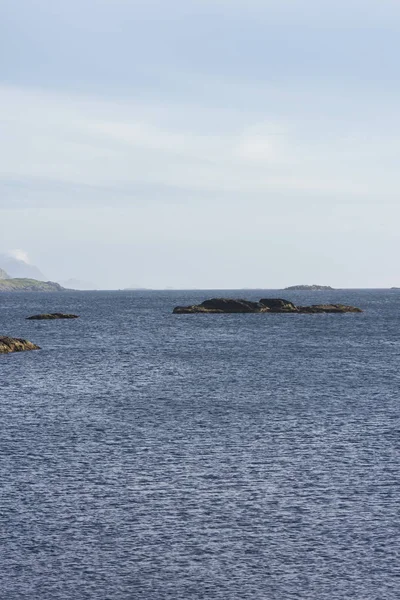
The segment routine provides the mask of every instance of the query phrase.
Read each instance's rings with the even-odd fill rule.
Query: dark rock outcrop
[[[304,313],[349,313],[347,312],[356,313],[364,312],[360,308],[339,304],[329,304],[327,305],[315,305],[300,307],[298,307],[299,312]]]
[[[78,315],[71,314],[55,313],[51,313],[49,314],[40,314],[27,317],[27,320],[47,320],[66,319],[74,319],[79,318]]]
[[[259,312],[263,308],[260,303],[241,299],[213,298],[214,299],[207,300],[202,303],[201,306],[209,310],[215,310],[225,312],[234,313],[238,312],[242,313],[253,312]]]
[[[302,314],[325,313],[359,313],[363,311],[360,308],[339,304],[314,305],[310,306],[296,306],[290,301],[278,298],[265,298],[257,302],[240,299],[216,298],[204,301],[199,305],[182,306],[174,307],[173,314],[190,314],[203,313],[207,314],[240,313],[283,313]]]
[[[212,298],[214,299],[207,300],[198,305],[187,306],[183,307],[176,307],[173,312],[177,314],[204,313],[253,313],[264,312],[268,309],[259,303],[241,299],[219,298]]]
[[[287,300],[278,298],[264,298],[259,301],[261,305],[267,308],[272,312],[298,312],[298,308],[291,302]]]
[[[4,354],[6,353],[26,351],[31,350],[39,350],[40,347],[26,340],[17,338],[3,337],[0,336],[0,354]]]

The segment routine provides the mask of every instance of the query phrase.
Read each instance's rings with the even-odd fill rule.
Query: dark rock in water
[[[356,307],[338,304],[331,304],[327,305],[314,305],[310,306],[298,307],[298,311],[302,313],[350,313],[348,312],[355,313],[359,313],[363,312],[361,309]]]
[[[207,314],[212,313],[218,313],[222,314],[226,311],[214,309],[207,309],[203,307],[200,305],[191,305],[189,306],[178,306],[173,309],[173,313],[176,314],[184,314],[205,313]]]
[[[224,312],[234,313],[237,312],[259,312],[263,307],[259,304],[261,303],[240,299],[212,298],[214,299],[206,300],[199,305],[209,310],[220,310]]]
[[[272,312],[297,312],[298,310],[296,306],[291,302],[287,300],[283,299],[273,298],[266,298],[259,300],[260,304],[268,308]]]
[[[219,298],[214,298],[205,301],[199,305],[195,305],[183,307],[176,307],[173,312],[177,314],[206,313],[256,313],[268,310],[259,303],[241,299]]]
[[[257,302],[240,299],[218,298],[214,298],[205,301],[198,305],[175,307],[173,313],[178,314],[215,313],[213,314],[234,313],[293,313],[297,314],[328,313],[358,313],[363,311],[359,308],[338,304],[303,306],[298,307],[288,300],[277,298],[265,298]]]
[[[26,340],[17,338],[3,337],[0,336],[0,354],[33,350],[39,350],[40,347]]]
[[[78,315],[70,314],[54,313],[50,313],[52,314],[43,314],[35,315],[28,317],[27,316],[27,320],[46,320],[65,319],[74,319],[79,318]]]

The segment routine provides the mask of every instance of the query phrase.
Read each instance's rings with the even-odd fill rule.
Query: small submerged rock
[[[25,351],[32,350],[39,350],[40,347],[27,340],[17,338],[3,337],[0,336],[0,354]]]
[[[298,306],[287,300],[279,298],[264,298],[257,302],[240,299],[217,298],[204,301],[200,305],[182,306],[174,307],[173,314],[218,313],[290,313],[301,314],[324,313],[358,313],[363,312],[360,308],[339,304],[314,305],[310,306]]]
[[[40,314],[27,317],[27,320],[46,320],[65,319],[75,319],[80,317],[77,315],[71,314],[55,313],[51,313],[49,314]]]

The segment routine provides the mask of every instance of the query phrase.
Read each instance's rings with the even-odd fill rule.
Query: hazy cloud
[[[192,0],[184,1],[73,0],[69,3],[8,1],[2,37],[3,83],[0,87],[0,216],[3,248],[15,248],[17,233],[33,262],[54,278],[80,277],[110,287],[129,285],[231,286],[276,285],[302,280],[314,282],[324,272],[332,285],[389,284],[396,266],[387,257],[396,255],[399,187],[397,157],[400,150],[400,134],[398,66],[399,4],[393,1],[352,0],[339,2],[250,0]]]
[[[30,261],[28,253],[25,250],[21,249],[12,249],[14,250],[9,250],[5,253],[11,257],[24,262],[30,265]]]

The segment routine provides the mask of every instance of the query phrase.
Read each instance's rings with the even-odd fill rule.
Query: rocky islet
[[[333,314],[354,313],[362,313],[362,309],[352,306],[340,304],[325,304],[306,306],[297,306],[289,300],[278,298],[265,298],[261,299],[257,302],[240,299],[218,298],[214,298],[205,301],[198,305],[180,306],[174,307],[173,314],[194,314],[198,313],[211,314],[238,313],[270,313],[293,314],[306,314],[329,313]]]

